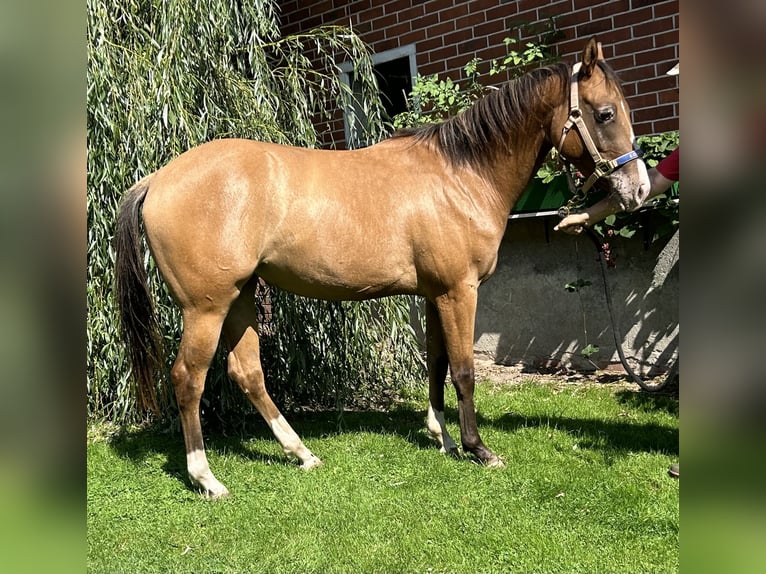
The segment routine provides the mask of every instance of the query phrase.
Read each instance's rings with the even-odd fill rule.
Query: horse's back
[[[305,295],[332,299],[363,298],[394,292],[414,292],[417,287],[414,232],[430,224],[422,215],[436,213],[432,205],[422,205],[423,171],[407,165],[403,155],[391,145],[356,151],[322,151],[244,140],[217,140],[187,151],[154,174],[143,212],[148,239],[161,270],[167,269],[181,292],[186,282],[197,283],[196,277],[205,277],[224,284],[241,283],[255,273],[280,286]]]

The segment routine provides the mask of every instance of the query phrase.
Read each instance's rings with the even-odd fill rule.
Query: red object
[[[679,181],[679,148],[677,147],[671,154],[657,164],[656,169],[666,178],[672,181]]]

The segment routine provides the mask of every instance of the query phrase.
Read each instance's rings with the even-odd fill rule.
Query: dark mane
[[[557,84],[556,89],[564,96],[569,85],[571,67],[563,62],[534,70],[516,79],[509,81],[474,103],[472,107],[443,122],[398,131],[391,137],[411,137],[418,141],[428,141],[435,145],[454,166],[467,165],[481,167],[498,153],[507,152],[511,149],[515,138],[523,127],[531,122],[539,123],[543,118],[529,116],[533,111],[531,102],[540,101],[548,88],[548,80],[553,79]],[[598,61],[609,82],[620,84],[613,71],[602,61]]]

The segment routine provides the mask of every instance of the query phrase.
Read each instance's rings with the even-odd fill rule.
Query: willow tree
[[[189,148],[214,138],[239,137],[311,147],[318,143],[317,125],[331,116],[332,110],[348,110],[351,132],[367,141],[382,138],[381,109],[367,46],[350,30],[342,27],[323,27],[292,36],[281,36],[276,0],[229,1],[225,0],[88,0],[88,62],[87,85],[88,115],[88,341],[87,360],[89,415],[123,423],[138,419],[125,350],[118,334],[112,288],[113,253],[110,244],[116,208],[123,193],[131,184]],[[420,374],[421,364],[409,319],[410,300],[398,297],[374,303],[332,303],[308,300],[275,291],[272,323],[263,354],[269,388],[279,401],[289,404],[333,404],[348,398],[373,399],[398,388]],[[182,328],[179,313],[154,272],[157,311],[166,337],[166,373],[158,378],[159,395],[172,402],[167,374]],[[221,353],[209,374],[203,405],[217,413],[251,407],[229,384]],[[339,63],[352,61],[358,86],[353,92],[341,82]],[[352,116],[356,109],[365,115],[363,123]],[[152,260],[145,261],[153,273]]]

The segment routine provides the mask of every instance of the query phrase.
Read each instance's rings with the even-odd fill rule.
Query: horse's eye
[[[597,122],[601,123],[605,123],[610,121],[615,117],[615,112],[613,107],[607,107],[596,111],[596,118]]]

